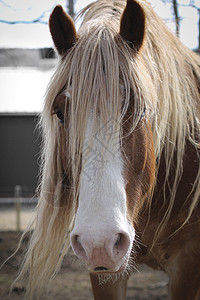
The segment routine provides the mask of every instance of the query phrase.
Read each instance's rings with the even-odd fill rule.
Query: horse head
[[[83,111],[79,111],[85,123],[75,128],[76,136],[72,136],[69,127],[71,115],[77,110],[74,82],[75,78],[71,76],[70,81],[57,96],[53,104],[53,109],[58,119],[62,123],[59,128],[62,133],[62,144],[65,145],[79,138],[78,144],[82,143],[79,160],[73,162],[71,168],[75,168],[73,164],[78,164],[79,171],[75,215],[73,227],[70,238],[72,248],[76,256],[85,262],[91,272],[121,272],[127,269],[136,237],[135,230],[139,212],[150,194],[154,184],[155,164],[153,141],[150,123],[145,113],[145,106],[140,103],[142,110],[136,109],[137,104],[135,92],[129,88],[125,87],[124,81],[120,78],[121,70],[115,65],[116,73],[119,73],[118,81],[113,86],[112,81],[116,81],[106,70],[110,67],[106,61],[107,53],[113,50],[106,50],[106,38],[101,40],[97,35],[95,43],[97,48],[101,49],[101,58],[102,64],[98,67],[101,74],[101,85],[111,82],[112,86],[109,86],[107,94],[109,99],[105,99],[105,105],[116,108],[116,116],[111,109],[107,111],[107,118],[105,115],[102,103],[101,90],[104,86],[96,87],[96,94],[92,96],[98,98],[98,104],[91,98],[88,111],[84,116]],[[139,56],[145,37],[145,16],[142,8],[136,1],[128,0],[120,19],[118,31],[114,35],[114,39],[123,41],[130,53],[135,57]],[[73,48],[77,48],[80,53],[84,50],[80,43],[82,38],[81,32],[93,30],[93,26],[88,25],[78,34],[71,18],[65,13],[61,7],[57,5],[50,18],[50,30],[56,48],[62,59],[70,55],[73,62]],[[88,71],[83,60],[79,62],[80,71],[86,70],[82,77],[91,76],[91,81],[95,80],[90,72],[90,59],[88,59]],[[64,150],[61,154],[62,158],[63,170],[66,168],[68,154]],[[108,92],[114,86],[115,99]],[[66,108],[65,102],[73,102],[70,108]],[[117,101],[115,107],[108,102]],[[92,91],[88,85],[88,93],[92,94]],[[92,48],[90,56],[95,56]],[[83,108],[85,99],[83,93]],[[134,119],[137,119],[133,129]],[[124,93],[126,100],[124,106]],[[71,134],[71,139],[66,137]],[[86,127],[81,133],[82,127]],[[119,116],[123,116],[120,121]]]

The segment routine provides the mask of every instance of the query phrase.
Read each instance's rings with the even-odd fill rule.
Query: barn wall
[[[37,117],[34,115],[0,115],[0,197],[13,197],[16,184],[22,186],[22,197],[30,197],[34,196],[38,181],[39,163],[39,158],[41,139],[37,130],[36,129]]]

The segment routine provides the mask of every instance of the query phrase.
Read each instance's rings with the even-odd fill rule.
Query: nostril
[[[86,257],[86,254],[84,249],[82,245],[81,244],[79,235],[72,235],[71,238],[71,245],[76,256],[80,258],[80,257],[82,258]]]
[[[120,232],[118,235],[117,233],[117,238],[114,245],[115,247],[119,247],[122,237],[122,235]]]
[[[129,236],[125,233],[119,233],[118,232],[117,237],[115,241],[113,251],[115,256],[120,256],[120,258],[124,256],[127,253],[130,246],[130,240]]]

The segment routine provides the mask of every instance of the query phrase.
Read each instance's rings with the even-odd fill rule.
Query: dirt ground
[[[51,286],[49,294],[40,298],[42,300],[84,300],[92,300],[93,298],[88,272],[84,269],[80,267],[78,263],[72,263],[71,257],[67,256],[64,260],[61,270]],[[168,278],[162,271],[154,271],[145,266],[139,267],[139,272],[134,273],[129,280],[127,295],[127,300],[163,300],[167,299],[167,292]],[[18,254],[7,262],[0,271],[0,300],[18,300],[24,298],[17,287],[11,296],[8,294],[10,286],[14,278],[19,267],[19,262],[23,252],[21,249]],[[14,231],[0,231],[0,264],[10,255],[14,252],[20,237],[21,233]]]

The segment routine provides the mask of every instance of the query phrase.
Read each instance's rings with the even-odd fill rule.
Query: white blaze
[[[80,183],[80,188],[78,208],[75,221],[74,231],[78,234],[85,232],[91,237],[95,238],[95,247],[103,247],[104,239],[109,237],[114,232],[127,232],[133,242],[135,234],[133,229],[127,218],[127,212],[126,197],[125,184],[123,176],[123,162],[120,147],[119,137],[109,129],[109,124],[103,128],[99,129],[94,139],[94,141],[90,146],[89,139],[93,133],[92,126],[92,117],[88,121],[84,145],[84,149],[82,159],[82,171]]]

